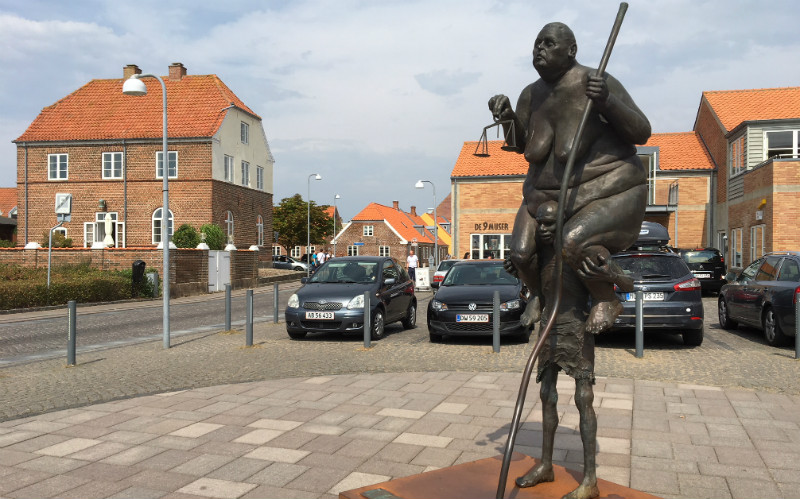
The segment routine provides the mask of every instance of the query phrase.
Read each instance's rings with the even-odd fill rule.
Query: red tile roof
[[[778,88],[739,90],[717,91],[704,91],[701,98],[706,99],[727,131],[731,131],[745,121],[781,119],[800,119],[800,87],[784,87]]]
[[[9,217],[9,214],[12,209],[17,206],[17,188],[0,188],[0,216]]]
[[[491,176],[514,176],[527,174],[528,164],[523,155],[515,152],[507,151],[500,149],[504,141],[488,141],[488,156],[475,156],[476,148],[481,152],[478,141],[465,142],[451,174],[452,177]]]
[[[714,163],[696,132],[684,132],[682,133],[669,133],[653,134],[645,145],[651,147],[659,147],[659,170],[714,170]]]
[[[145,78],[149,93],[141,98],[122,94],[123,79],[113,79],[93,80],[54,104],[43,109],[26,131],[16,140],[30,142],[41,141],[96,140],[126,138],[160,138],[162,134],[162,93],[160,84],[151,78]],[[163,77],[167,92],[168,137],[212,137],[220,126],[229,106],[235,106],[260,119],[257,115],[240,100],[216,75],[188,75],[179,80],[171,80],[167,77]]]
[[[325,214],[332,218],[334,217],[335,211],[336,208],[333,206],[329,206],[324,209]]]
[[[407,241],[411,241],[415,239],[420,242],[434,243],[433,235],[427,230],[423,228],[422,234],[413,226],[417,225],[426,226],[420,217],[414,217],[409,213],[404,212],[400,210],[373,202],[352,218],[352,221],[385,221]],[[438,245],[444,245],[446,244],[440,237]]]

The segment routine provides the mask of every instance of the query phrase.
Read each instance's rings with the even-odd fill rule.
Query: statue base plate
[[[502,456],[497,456],[458,465],[342,492],[338,495],[340,499],[422,499],[445,498],[474,499],[491,499],[496,497],[498,481],[502,464]],[[510,465],[505,493],[505,498],[516,499],[559,499],[576,488],[583,477],[582,473],[554,465],[555,481],[521,489],[515,486],[514,479],[523,475],[540,460],[514,452]],[[598,486],[601,499],[658,499],[657,497],[610,482],[598,478]]]

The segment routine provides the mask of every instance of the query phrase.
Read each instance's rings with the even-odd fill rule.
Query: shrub
[[[206,235],[205,241],[211,250],[223,250],[226,242],[226,237],[221,227],[215,224],[205,224],[199,230]]]
[[[0,239],[0,248],[11,248],[15,247],[15,243],[13,241]]]
[[[172,237],[173,243],[179,248],[196,248],[200,241],[200,236],[195,228],[188,224],[183,224],[175,231]]]
[[[72,240],[71,238],[67,238],[60,232],[54,232],[52,236],[53,248],[68,248],[73,246]],[[49,231],[46,231],[43,236],[43,240],[42,247],[49,247]]]

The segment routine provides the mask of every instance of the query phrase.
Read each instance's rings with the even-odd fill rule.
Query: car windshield
[[[676,256],[669,256],[669,254],[648,254],[646,255],[636,255],[616,256],[614,259],[622,269],[624,273],[635,280],[650,279],[677,279],[684,276],[690,272],[684,261]]]
[[[448,271],[456,262],[456,260],[445,260],[441,262],[440,262],[438,267],[436,271]]]
[[[715,260],[719,256],[716,252],[705,250],[696,250],[694,251],[683,251],[681,254],[685,261],[692,264],[697,263],[709,263]]]
[[[496,262],[474,263],[456,265],[450,270],[442,283],[443,286],[466,285],[514,285],[518,284],[518,279],[509,274],[503,267],[503,261]]]
[[[362,261],[355,261],[331,260],[333,261],[327,262],[314,273],[309,282],[314,283],[369,283],[376,281],[378,262]]]

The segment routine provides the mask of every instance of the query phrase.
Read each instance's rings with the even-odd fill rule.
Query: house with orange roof
[[[54,210],[56,195],[71,197],[71,218],[59,229],[79,247],[105,246],[107,219],[114,248],[157,246],[161,241],[163,169],[162,87],[152,79],[141,80],[148,86],[148,95],[137,97],[122,94],[124,80],[142,71],[135,65],[127,65],[118,79],[94,79],[43,110],[15,141],[17,148],[18,245],[43,241],[49,229],[57,224]],[[216,75],[189,75],[182,63],[173,63],[163,78],[167,96],[169,208],[170,231],[186,223],[198,229],[205,223],[219,224],[237,247],[264,246],[265,234],[272,235],[273,159],[260,116],[239,99]]]
[[[283,255],[288,255],[298,260],[302,258],[306,253],[305,245],[298,245],[291,248],[287,248],[277,242],[273,242],[272,247],[272,254],[276,256]],[[323,210],[327,216],[331,218],[334,222],[334,233],[343,227],[343,223],[337,207],[333,205],[330,206],[322,205]],[[321,248],[328,251],[329,254],[333,255],[337,254],[336,249],[333,245],[333,241],[312,241],[310,247],[310,251],[315,253]]]
[[[400,209],[398,201],[394,201],[391,207],[372,202],[356,215],[336,235],[333,242],[337,245],[339,256],[355,256],[362,255],[391,256],[403,263],[410,250],[414,250],[420,261],[420,265],[426,265],[433,260],[435,250],[438,246],[439,260],[443,259],[447,253],[447,246],[441,236],[435,244],[433,234],[413,205],[408,213]]]

